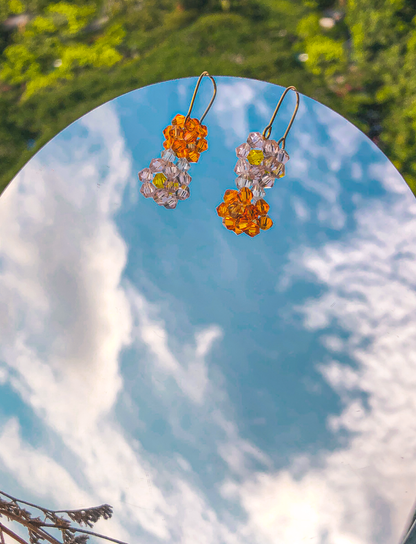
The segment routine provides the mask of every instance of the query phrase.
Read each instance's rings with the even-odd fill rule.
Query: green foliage
[[[100,104],[132,89],[159,81],[199,74],[203,68],[219,75],[245,76],[298,87],[301,92],[331,107],[352,121],[378,143],[404,175],[416,194],[416,162],[414,151],[416,142],[416,4],[409,0],[305,0],[68,0],[0,0],[0,22],[16,16],[27,18],[20,26],[0,26],[0,135],[1,189],[37,150],[67,125]],[[336,24],[323,24],[322,17],[335,17]],[[36,142],[32,150],[28,144],[31,140]]]

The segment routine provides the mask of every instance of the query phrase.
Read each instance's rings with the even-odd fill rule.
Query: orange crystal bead
[[[206,140],[204,139],[199,139],[196,143],[196,150],[200,153],[201,153],[206,150],[207,150],[208,146],[208,144]]]
[[[188,118],[185,123],[185,128],[189,131],[195,131],[200,125],[199,120],[195,118]]]
[[[186,150],[185,159],[186,157],[189,162],[197,162],[199,158],[199,154],[196,150],[190,149],[189,148]]]
[[[198,134],[200,138],[204,138],[207,136],[208,132],[207,127],[204,125],[199,125],[198,129],[197,127]]]
[[[174,142],[174,140],[170,138],[163,142],[163,147],[166,149],[171,149]]]
[[[177,157],[180,158],[187,158],[187,155],[188,151],[185,144],[185,146],[176,152]]]
[[[270,208],[270,206],[265,200],[261,199],[257,201],[255,206],[258,211],[260,215],[266,215],[268,212]]]
[[[223,217],[225,217],[226,216],[228,207],[227,206],[223,201],[216,209],[218,216]]]
[[[184,133],[183,138],[187,143],[195,143],[198,137],[198,133],[194,130],[195,131],[190,131],[186,130]]]
[[[229,230],[235,230],[235,219],[229,216],[226,216],[223,221],[224,226]]]
[[[242,203],[250,203],[253,197],[253,194],[251,190],[246,187],[243,187],[239,192],[239,198]]]
[[[174,152],[178,154],[178,152],[182,152],[181,151],[186,149],[186,143],[181,140],[174,140],[171,147]]]
[[[267,230],[270,229],[273,224],[273,222],[271,218],[266,215],[262,215],[264,216],[259,217],[258,222],[259,227],[263,230]]]
[[[224,202],[226,203],[230,203],[238,198],[238,191],[229,189],[228,191],[227,189],[224,195]]]
[[[243,215],[244,209],[240,202],[237,200],[228,204],[228,214],[232,217],[237,219],[238,218]]]
[[[183,128],[185,125],[185,116],[181,114],[177,114],[172,121],[172,124]]]
[[[163,130],[163,134],[165,137],[165,139],[169,139],[171,136],[171,132],[173,128],[171,125],[169,125]]]
[[[245,212],[247,215],[251,220],[255,219],[259,216],[259,212],[256,206],[252,204],[248,204],[250,205],[246,206]]]
[[[244,231],[248,228],[251,223],[250,219],[244,214],[237,219],[236,220],[236,227]]]
[[[259,234],[260,232],[260,227],[254,222],[252,222],[245,231],[246,234],[252,237],[253,237]]]

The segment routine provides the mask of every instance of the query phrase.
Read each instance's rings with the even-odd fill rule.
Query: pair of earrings
[[[274,223],[268,215],[270,206],[264,199],[266,194],[265,190],[273,187],[276,179],[282,178],[285,174],[285,166],[290,157],[285,150],[286,139],[294,120],[299,107],[299,95],[295,87],[289,86],[283,93],[269,123],[262,133],[256,132],[250,133],[246,142],[236,147],[237,161],[234,171],[237,175],[236,183],[237,189],[226,190],[223,201],[217,208],[217,215],[222,218],[224,226],[238,235],[244,232],[253,238],[263,230],[268,230]],[[187,115],[177,114],[163,132],[165,140],[160,158],[152,159],[148,168],[141,170],[138,175],[142,185],[140,191],[146,199],[152,197],[156,203],[168,209],[174,209],[180,200],[186,200],[190,195],[189,185],[192,179],[189,173],[191,164],[198,161],[201,153],[207,150],[208,144],[206,139],[208,132],[207,127],[202,122],[210,109],[216,97],[217,87],[214,78],[205,71],[198,79]],[[270,139],[272,126],[283,99],[291,89],[296,93],[296,105],[292,117],[282,138],[276,142]],[[214,91],[208,106],[200,119],[190,117],[195,100],[203,76],[209,77],[213,84]]]

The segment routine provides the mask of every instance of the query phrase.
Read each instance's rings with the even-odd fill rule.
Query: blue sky
[[[312,539],[323,544],[385,544],[398,540],[413,506],[416,472],[413,380],[415,364],[414,321],[416,317],[416,206],[413,195],[386,157],[355,127],[322,105],[304,96],[286,145],[290,157],[286,176],[266,194],[274,227],[253,239],[226,231],[215,211],[226,189],[234,187],[235,148],[253,131],[263,131],[283,90],[277,86],[251,80],[218,77],[218,97],[207,118],[209,148],[191,168],[191,198],[169,211],[140,196],[136,173],[161,154],[164,129],[176,113],[186,113],[196,79],[172,81],[131,92],[91,112],[59,134],[28,163],[5,192],[0,202],[0,306],[1,310],[0,385],[0,489],[54,506],[77,507],[107,502],[115,507],[115,517],[99,529],[130,542],[198,544],[292,544]],[[282,136],[294,107],[294,96],[287,95],[271,133],[276,140]],[[210,81],[204,80],[193,113],[198,116],[211,96]]]

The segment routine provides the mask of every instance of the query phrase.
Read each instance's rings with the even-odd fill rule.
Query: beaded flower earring
[[[215,79],[205,71],[200,75],[196,85],[187,115],[177,114],[172,121],[172,124],[165,128],[163,132],[165,139],[163,145],[164,149],[161,154],[161,158],[152,159],[148,168],[144,168],[137,174],[142,184],[140,191],[145,198],[152,197],[156,203],[168,209],[176,208],[178,201],[187,199],[190,195],[189,185],[191,181],[191,177],[188,172],[191,163],[197,162],[200,156],[208,147],[206,138],[208,131],[206,126],[202,122],[215,100],[217,89]],[[200,120],[190,117],[195,100],[203,76],[207,76],[211,79],[214,88],[211,100]]]
[[[235,171],[238,176],[236,180],[237,190],[230,189],[225,192],[223,201],[217,208],[217,213],[223,220],[223,226],[239,235],[243,232],[252,237],[258,235],[261,230],[267,230],[273,225],[273,221],[267,214],[270,208],[269,204],[264,200],[265,190],[273,187],[276,179],[282,178],[285,174],[285,165],[290,158],[285,149],[285,144],[287,136],[295,118],[299,105],[299,94],[294,86],[289,86],[283,93],[277,105],[269,124],[264,130],[262,134],[255,132],[250,133],[246,142],[236,148],[237,160]],[[294,112],[284,135],[278,142],[269,139],[271,134],[272,125],[282,102],[289,90],[293,90],[296,94],[296,104]]]

